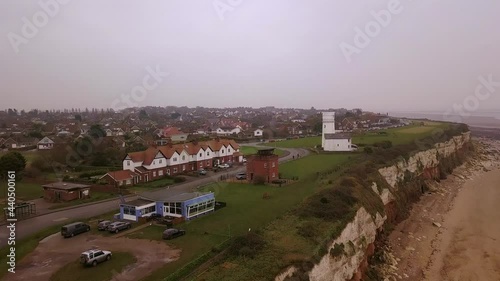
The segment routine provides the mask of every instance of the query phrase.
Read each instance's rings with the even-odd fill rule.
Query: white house
[[[342,133],[336,133],[335,126],[335,112],[322,112],[323,119],[322,136],[322,146],[324,151],[352,151],[356,149],[356,146],[352,144],[352,140],[350,135]]]
[[[40,150],[45,150],[52,149],[54,145],[54,141],[47,137],[45,137],[37,143],[37,149]]]
[[[242,130],[238,127],[220,127],[216,129],[216,134],[222,136],[228,136],[234,134],[239,134],[241,131]]]
[[[263,135],[263,130],[261,129],[257,129],[255,130],[254,131],[254,137],[262,137]]]

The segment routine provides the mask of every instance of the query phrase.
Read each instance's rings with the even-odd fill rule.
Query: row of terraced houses
[[[123,161],[123,170],[119,171],[109,172],[101,178],[112,184],[118,186],[132,185],[155,180],[163,177],[167,175],[174,175],[194,171],[201,169],[209,169],[219,164],[231,162],[234,163],[241,162],[243,157],[239,151],[239,146],[234,140],[222,139],[215,139],[210,141],[198,142],[193,142],[181,144],[168,144],[164,146],[153,146],[144,151],[128,153]]]

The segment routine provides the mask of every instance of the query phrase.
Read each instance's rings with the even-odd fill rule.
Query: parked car
[[[236,179],[241,180],[245,180],[247,177],[246,173],[242,172],[236,174]]]
[[[204,169],[200,169],[198,172],[199,175],[206,175],[207,173],[208,172]]]
[[[172,228],[168,228],[170,229],[166,229],[163,233],[162,238],[168,240],[181,236],[185,235],[185,230]]]
[[[118,233],[118,232],[123,230],[130,229],[131,227],[131,223],[129,222],[112,222],[108,227],[108,231],[111,232]]]
[[[161,217],[163,218],[159,218],[157,221],[158,224],[162,224],[167,226],[168,227],[172,227],[173,225],[173,220],[165,217]]]
[[[79,234],[90,231],[90,227],[89,225],[82,222],[77,222],[70,224],[66,225],[61,228],[61,235],[65,238],[72,237]]]
[[[222,169],[225,169],[231,167],[227,164],[219,164],[218,167]]]
[[[246,163],[247,161],[246,157],[245,159],[244,157],[242,160],[242,163]]]
[[[80,263],[84,265],[91,266],[89,265],[95,266],[99,263],[106,261],[111,259],[112,255],[111,251],[107,251],[95,249],[93,250],[89,250],[81,253],[80,259]]]
[[[113,222],[108,220],[103,220],[98,223],[98,229],[99,231],[103,231],[107,230],[108,226]]]

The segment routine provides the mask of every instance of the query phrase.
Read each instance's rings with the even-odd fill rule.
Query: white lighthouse
[[[342,133],[336,133],[335,128],[335,112],[322,112],[323,127],[322,128],[322,146],[324,151],[352,151],[356,149],[356,146],[352,144],[350,135]]]
[[[324,149],[325,145],[325,134],[335,134],[335,112],[323,112],[322,115],[323,124],[322,133],[322,146]]]

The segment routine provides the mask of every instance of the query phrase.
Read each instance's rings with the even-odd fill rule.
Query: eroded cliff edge
[[[371,187],[374,193],[378,195],[384,206],[384,212],[369,212],[363,207],[359,208],[350,223],[348,223],[339,236],[328,244],[326,253],[306,274],[310,281],[345,280],[360,280],[368,266],[368,259],[374,253],[377,234],[383,231],[384,225],[396,222],[403,217],[405,213],[427,188],[428,181],[438,181],[453,171],[454,168],[463,162],[467,153],[472,148],[470,132],[465,132],[444,142],[436,143],[433,148],[420,151],[406,158],[402,157],[395,164],[378,169],[377,173],[382,181],[373,181]],[[274,279],[277,281],[292,280],[300,269],[292,266],[287,268]]]

